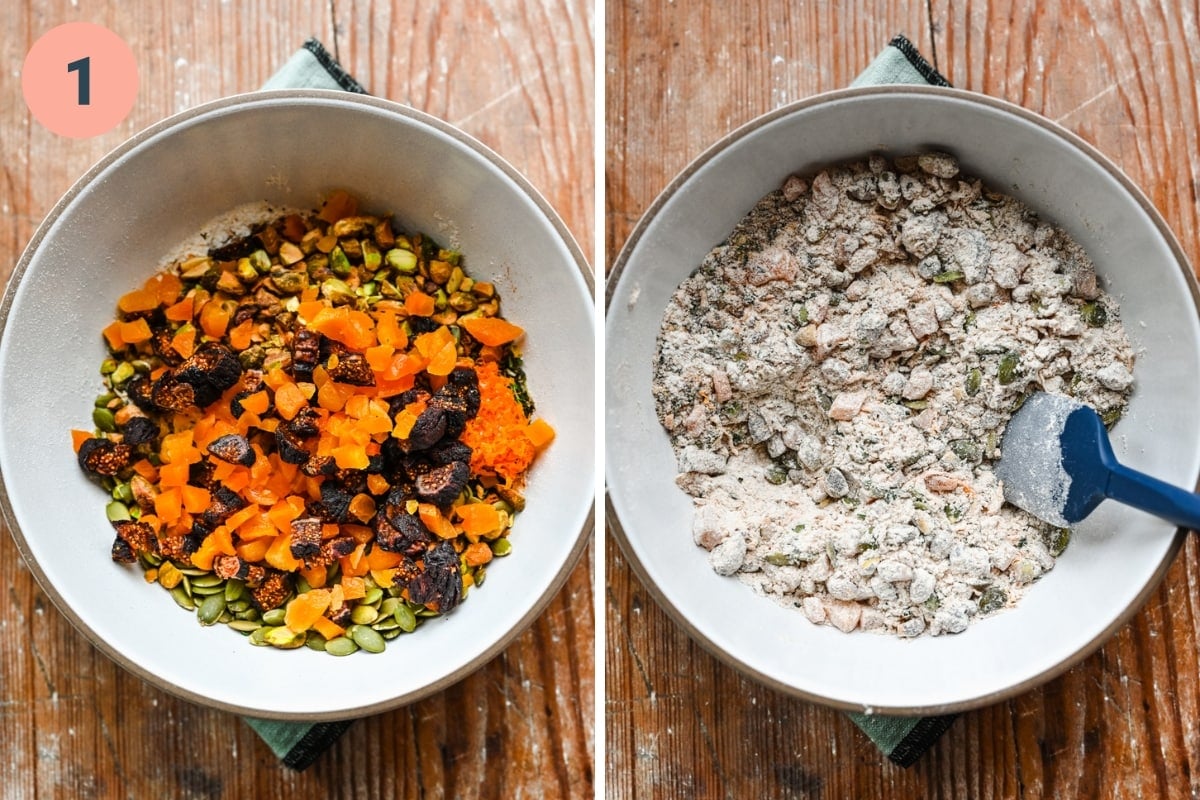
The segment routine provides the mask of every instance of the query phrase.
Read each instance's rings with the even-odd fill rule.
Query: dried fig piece
[[[130,445],[123,443],[117,443],[104,438],[94,437],[84,441],[77,454],[78,462],[82,469],[94,475],[107,477],[117,475],[131,463],[134,452]]]
[[[254,464],[256,455],[249,441],[245,436],[238,434],[227,434],[218,438],[209,444],[207,451],[215,457],[227,463],[250,467]]]
[[[415,488],[420,499],[441,506],[448,506],[462,492],[470,478],[470,470],[466,463],[459,461],[454,461],[433,468],[415,478]]]
[[[293,557],[297,559],[308,560],[320,553],[321,544],[322,521],[316,517],[307,517],[293,520],[291,524],[292,538],[291,536],[290,550]]]
[[[459,567],[459,557],[449,540],[443,540],[437,544],[424,555],[422,571],[408,582],[409,597],[413,602],[420,603],[443,614],[453,609],[461,601],[462,587],[462,580]]]

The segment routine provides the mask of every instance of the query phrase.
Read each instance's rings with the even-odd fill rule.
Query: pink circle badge
[[[131,50],[121,38],[105,27],[85,22],[72,22],[55,27],[39,38],[27,54],[22,71],[22,88],[25,101],[33,116],[48,129],[58,134],[74,138],[88,138],[109,131],[126,117],[134,104],[138,89],[137,65]]]

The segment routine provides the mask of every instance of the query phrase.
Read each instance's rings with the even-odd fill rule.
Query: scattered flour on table
[[[1132,386],[1133,355],[1113,300],[1100,289],[1090,258],[1063,230],[1042,221],[1021,203],[961,175],[953,157],[927,152],[890,161],[876,155],[803,178],[795,175],[761,201],[676,291],[664,314],[654,368],[655,407],[676,451],[679,485],[694,498],[694,537],[717,573],[736,576],[762,594],[798,608],[814,623],[909,636],[963,632],[973,618],[1015,603],[1027,586],[1052,568],[1070,535],[1004,503],[1001,485],[992,470],[1006,422],[1025,397],[1037,390],[1071,396],[1100,410],[1110,422],[1120,416]]]
[[[197,232],[178,244],[163,256],[160,262],[163,266],[185,261],[192,257],[206,255],[210,249],[246,237],[259,225],[289,214],[312,215],[314,211],[294,208],[261,201],[256,201],[237,206],[217,216],[201,225]]]

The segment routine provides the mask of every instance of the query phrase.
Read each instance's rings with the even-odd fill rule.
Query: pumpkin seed
[[[240,612],[244,612],[250,608],[250,603],[245,600],[236,600],[231,603],[228,599],[228,593],[226,593],[226,598],[227,608],[230,612],[235,614]]]
[[[401,605],[402,601],[398,598],[394,596],[389,596],[383,600],[378,610],[380,617],[389,617],[393,615],[397,607]]]
[[[377,606],[382,598],[383,596],[383,590],[378,587],[375,587],[366,592],[360,603],[369,606]]]
[[[382,633],[391,630],[400,630],[400,624],[395,620],[394,616],[381,617],[369,626]]]
[[[979,610],[983,613],[987,613],[998,610],[1003,607],[1007,600],[1007,596],[1003,590],[995,586],[991,586],[983,591],[978,601]]]
[[[252,631],[249,636],[249,641],[252,645],[259,646],[267,646],[266,635],[272,629],[265,626],[260,626]]]
[[[284,622],[286,611],[284,607],[275,608],[263,613],[262,618],[264,624],[274,626],[282,625]]]
[[[211,625],[216,623],[225,610],[225,599],[223,593],[208,595],[201,603],[197,611],[197,615],[202,625]]]
[[[474,584],[477,586],[482,586],[486,578],[487,573],[485,567],[481,566],[476,569],[473,578]]]
[[[413,632],[417,626],[417,619],[415,613],[406,605],[402,603],[394,609],[393,616],[395,621],[404,632]]]
[[[1015,379],[1017,375],[1019,362],[1019,358],[1017,354],[1013,352],[1008,352],[1001,359],[998,368],[998,380],[1000,384],[1005,385],[1012,383]]]
[[[135,498],[131,485],[127,482],[118,484],[113,490],[112,493],[113,498],[122,502],[128,505],[134,502]]]
[[[191,588],[192,596],[206,597],[215,595],[219,595],[224,603],[224,587],[220,585],[214,586],[198,586],[192,581]]]
[[[190,578],[203,576],[212,574],[211,572],[192,567],[181,567],[176,565],[180,572],[184,575]]]
[[[92,416],[93,422],[98,429],[107,433],[115,433],[117,429],[113,412],[106,408],[100,407],[93,408]]]
[[[310,649],[323,652],[326,648],[327,643],[325,639],[314,631],[310,631],[307,635],[305,641],[305,645]]]
[[[359,604],[351,611],[351,618],[354,623],[358,625],[368,625],[373,622],[379,617],[379,613],[374,607],[369,605]]]
[[[235,620],[235,618],[232,613],[227,610],[220,615],[217,621],[218,623],[223,624],[227,624]]]
[[[190,596],[181,585],[169,591],[174,601],[181,607],[189,611],[193,611],[196,607],[194,602]]]
[[[1108,315],[1106,307],[1098,302],[1090,302],[1084,304],[1080,310],[1081,315],[1086,324],[1092,327],[1102,327],[1107,323]]]
[[[980,390],[982,382],[982,371],[978,368],[974,368],[968,373],[965,384],[965,390],[968,396],[975,396]]]
[[[512,546],[507,537],[503,537],[496,540],[490,543],[491,548],[494,556],[501,557],[509,555],[512,550]]]
[[[306,634],[302,633],[297,634],[285,626],[269,628],[264,637],[265,642],[270,645],[281,649],[294,649],[303,646],[306,640]]]
[[[261,625],[261,613],[255,608],[252,607],[242,612],[234,612],[237,619],[259,622]]]
[[[404,632],[398,628],[393,630],[383,631],[380,633],[381,637],[386,641],[391,640],[396,638]]]
[[[261,623],[257,621],[241,619],[235,619],[227,623],[228,627],[243,634],[249,634],[262,627]]]
[[[192,589],[213,587],[224,584],[223,579],[213,573],[207,573],[196,577],[191,580]]]
[[[227,603],[232,603],[239,600],[243,597],[245,590],[245,584],[239,580],[230,580],[226,582],[224,592]]]
[[[355,652],[359,649],[358,645],[351,639],[344,636],[341,636],[327,642],[325,646],[325,652],[334,656],[347,656]]]
[[[302,576],[297,576],[295,584],[295,590],[297,594],[303,594],[311,590],[312,588],[308,581]]]
[[[384,651],[386,647],[385,642],[381,635],[376,631],[367,625],[356,624],[351,626],[348,631],[355,644],[364,650],[373,653],[380,653]]]
[[[132,519],[129,508],[125,504],[118,500],[113,500],[106,505],[105,510],[107,518],[111,522],[125,521]]]

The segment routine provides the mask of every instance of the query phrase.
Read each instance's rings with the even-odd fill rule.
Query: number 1
[[[85,57],[67,64],[67,72],[78,72],[78,105],[90,105],[90,57]]]

